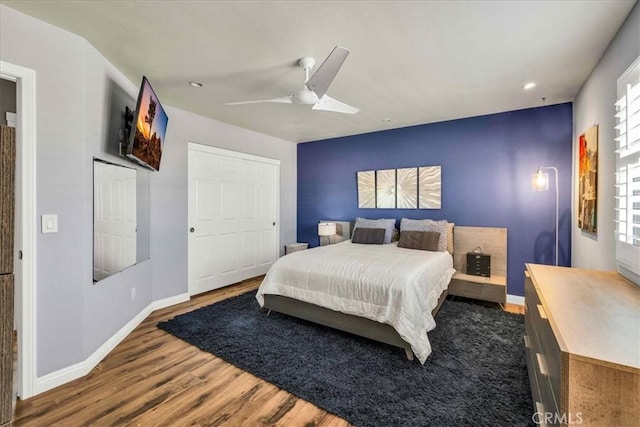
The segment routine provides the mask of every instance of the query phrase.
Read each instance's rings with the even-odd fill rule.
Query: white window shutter
[[[632,65],[618,80],[618,98],[615,104],[616,134],[615,138],[616,150],[616,202],[615,211],[616,255],[619,271],[631,278],[640,279],[640,57]]]

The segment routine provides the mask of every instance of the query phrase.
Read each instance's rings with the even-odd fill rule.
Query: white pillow
[[[385,229],[385,234],[384,243],[391,243],[392,236],[395,225],[396,219],[369,219],[357,217],[355,223],[354,232],[356,228],[381,228]]]
[[[432,231],[440,233],[440,238],[438,244],[438,251],[443,252],[447,250],[448,244],[448,238],[447,221],[445,220],[436,221],[428,219],[418,220],[403,218],[401,218],[400,229],[401,233],[404,231]]]

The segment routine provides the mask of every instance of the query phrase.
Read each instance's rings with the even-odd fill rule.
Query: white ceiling
[[[302,142],[538,106],[545,96],[547,105],[571,101],[632,9],[636,0],[574,1],[153,1],[2,1],[1,3],[84,37],[136,84],[146,74],[162,103],[294,142]],[[295,64],[302,55],[315,57],[318,65],[337,44],[352,51],[327,93],[338,100],[362,109],[355,115],[310,110],[309,106],[282,104],[260,104],[225,106],[225,102],[275,98],[301,90],[304,73]],[[198,90],[187,85],[191,79],[203,82],[205,87]],[[524,82],[536,81],[534,90],[523,91]]]

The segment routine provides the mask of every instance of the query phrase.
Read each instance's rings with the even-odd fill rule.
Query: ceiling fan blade
[[[315,110],[319,110],[337,112],[350,114],[354,114],[360,111],[359,109],[346,104],[339,101],[327,95],[325,95],[311,108]]]
[[[261,100],[246,101],[236,102],[225,103],[225,105],[241,105],[245,104],[264,103],[292,103],[293,101],[293,97],[294,96],[291,95],[284,97]]]
[[[349,53],[349,50],[340,46],[336,46],[316,71],[306,83],[306,86],[311,90],[315,92],[319,98],[323,97]]]

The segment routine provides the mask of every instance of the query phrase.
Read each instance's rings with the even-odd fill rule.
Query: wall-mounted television
[[[160,163],[165,139],[168,117],[146,77],[143,76],[135,110],[133,114],[133,121],[126,152],[126,156],[144,166],[156,171],[160,169]]]

